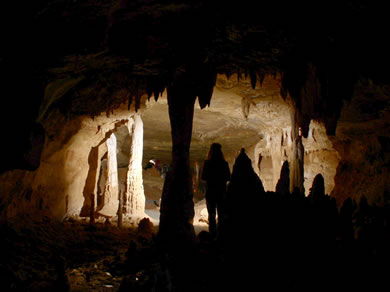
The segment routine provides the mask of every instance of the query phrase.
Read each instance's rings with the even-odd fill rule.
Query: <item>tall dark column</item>
[[[192,184],[190,169],[189,158],[190,145],[192,134],[194,106],[196,96],[185,86],[175,85],[168,88],[168,96],[169,114],[171,126],[172,144],[172,162],[170,171],[168,172],[164,186],[160,211],[159,239],[164,243],[176,243],[182,246],[193,241],[195,234],[192,222],[194,215],[194,210]]]
[[[292,150],[292,157],[290,173],[290,191],[293,192],[295,188],[298,188],[301,194],[305,194],[304,185],[304,147],[302,141],[302,130],[300,127],[300,122],[301,118],[300,115],[299,110],[294,107],[291,111],[291,137],[293,145]]]
[[[96,196],[96,188],[98,176],[98,170],[100,169],[99,150],[98,146],[94,146],[96,147],[92,147],[88,157],[89,168],[87,177],[83,192],[84,198],[84,203],[80,213],[80,217],[85,217],[90,216],[91,210],[95,211],[95,197],[93,200],[94,204],[92,204],[92,200],[91,195]]]

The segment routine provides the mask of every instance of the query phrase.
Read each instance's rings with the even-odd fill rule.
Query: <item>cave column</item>
[[[124,206],[124,212],[126,217],[139,218],[145,216],[144,209],[145,211],[145,197],[143,184],[142,169],[143,147],[143,122],[140,115],[136,114],[134,117],[134,121],[130,120],[127,124],[131,138],[129,166],[128,166]]]
[[[300,114],[298,109],[294,105],[291,111],[291,131],[292,149],[292,153],[290,175],[290,192],[293,192],[294,188],[298,188],[301,194],[305,194],[304,185],[304,149],[302,141],[302,131],[300,127]]]
[[[116,148],[117,150],[116,136],[112,133],[110,137],[106,140],[107,150],[108,148],[107,156],[107,160],[106,179],[103,196],[103,202],[102,209],[97,212],[105,216],[116,216],[118,208],[118,178],[117,157],[117,153]]]
[[[193,240],[195,235],[192,223],[194,215],[194,210],[192,184],[189,161],[189,154],[193,123],[194,105],[196,96],[192,93],[184,86],[180,86],[174,85],[168,89],[168,101],[172,140],[172,162],[171,169],[167,175],[164,186],[160,211],[160,216],[159,237],[162,242],[166,241],[178,243],[188,242]]]

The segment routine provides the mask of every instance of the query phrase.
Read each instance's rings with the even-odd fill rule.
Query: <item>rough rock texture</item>
[[[116,153],[117,155],[117,146],[116,137],[113,132],[106,141],[107,149],[107,167],[104,174],[106,179],[103,193],[103,199],[100,206],[98,206],[98,213],[107,216],[115,216],[118,211],[118,197],[119,193],[118,176],[118,167]]]
[[[131,134],[130,160],[128,166],[126,185],[125,200],[125,208],[124,212],[126,216],[142,217],[144,216],[145,204],[145,197],[143,184],[142,169],[143,145],[143,124],[140,114],[135,114],[133,123],[128,123],[128,129]]]
[[[217,73],[242,79],[242,75],[249,77],[241,84],[254,90],[264,83],[264,90],[257,95],[246,89],[242,95],[234,93],[241,88],[226,80],[225,85],[233,84],[228,93],[240,97],[230,104],[230,132],[210,131],[208,136],[228,141],[239,132],[244,140],[253,139],[246,148],[256,169],[263,169],[265,187],[273,190],[284,158],[299,157],[291,162],[292,185],[307,189],[309,175],[301,170],[305,164],[303,152],[309,162],[325,172],[340,159],[333,196],[342,200],[348,196],[359,197],[364,194],[373,199],[388,193],[388,151],[389,45],[386,41],[387,19],[385,4],[378,1],[324,1],[314,3],[274,1],[242,1],[238,4],[216,1],[156,1],[99,0],[77,1],[54,1],[31,1],[22,10],[11,3],[5,3],[1,18],[4,38],[0,59],[1,91],[7,102],[0,117],[5,137],[13,143],[0,143],[0,153],[7,153],[7,158],[1,166],[1,211],[2,217],[18,213],[36,212],[60,218],[66,215],[80,214],[84,201],[92,201],[89,197],[96,170],[88,157],[96,157],[90,150],[106,140],[104,129],[110,131],[129,118],[125,117],[142,107],[144,95],[158,99],[165,88],[186,88],[180,98],[169,104],[173,133],[173,168],[183,165],[184,185],[180,188],[185,199],[182,222],[187,222],[191,215],[189,142],[191,137],[188,120],[184,123],[188,131],[180,132],[180,106],[183,97],[190,97],[192,106],[197,97],[201,108],[215,106],[211,97],[216,83],[215,96],[226,91],[217,80]],[[313,120],[323,125],[326,133],[334,136],[331,148],[319,142],[318,149],[307,150],[304,139],[309,139]],[[267,142],[276,137],[286,137],[290,131],[289,138],[294,137],[291,153],[281,147],[268,154]],[[324,174],[326,192],[330,192],[333,169]],[[208,139],[194,128],[194,139],[208,145]],[[242,115],[255,123],[241,131]],[[234,158],[238,148],[226,146],[227,158]],[[284,106],[293,112],[294,123],[288,113],[273,119],[274,113],[286,113]],[[266,87],[268,76],[275,76],[276,86]],[[315,131],[311,139],[323,140]],[[115,111],[127,106],[132,112]],[[324,157],[330,156],[333,161],[326,165]],[[302,131],[302,144],[295,133]],[[224,126],[226,121],[214,123]],[[276,124],[276,120],[288,122]],[[34,171],[29,173],[17,169]],[[315,175],[311,169],[310,178]],[[183,134],[182,141],[177,137]]]
[[[390,138],[389,134],[390,102],[390,92],[388,86],[376,84],[369,80],[361,80],[356,87],[353,99],[344,106],[337,131],[336,136],[330,138],[334,146],[340,155],[341,159],[335,178],[335,187],[332,194],[340,202],[349,197],[358,200],[364,195],[371,205],[374,201],[382,205],[389,192],[388,182],[390,177],[389,168],[390,159],[389,152]]]
[[[57,112],[53,113],[45,124],[45,130],[48,135],[41,158],[40,167],[34,172],[16,170],[2,174],[1,193],[6,195],[1,200],[7,202],[1,216],[10,217],[18,214],[29,213],[48,216],[60,219],[66,216],[80,215],[84,203],[90,205],[90,196],[84,197],[84,190],[89,181],[96,173],[95,166],[91,168],[89,163],[92,156],[99,161],[104,154],[102,150],[98,156],[90,154],[93,147],[101,147],[115,129],[130,119],[132,114],[126,108],[116,111],[109,117],[104,113],[93,119],[88,116],[79,116],[69,119]],[[9,180],[5,180],[8,176]]]

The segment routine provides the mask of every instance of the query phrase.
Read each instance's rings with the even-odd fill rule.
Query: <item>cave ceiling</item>
[[[334,134],[343,102],[351,97],[355,82],[362,77],[383,84],[388,84],[389,47],[385,37],[387,28],[384,5],[381,1],[324,1],[292,3],[281,1],[242,1],[238,4],[224,1],[128,1],[124,0],[52,1],[30,1],[21,9],[16,2],[2,4],[2,28],[3,41],[0,62],[2,96],[7,105],[3,107],[2,121],[9,126],[3,131],[15,142],[13,146],[2,145],[6,150],[20,154],[26,150],[24,145],[38,124],[42,122],[53,109],[59,109],[65,116],[84,115],[94,116],[128,103],[141,108],[143,94],[157,98],[170,86],[183,80],[191,94],[198,96],[200,107],[212,106],[194,117],[197,124],[201,126],[204,116],[212,114],[218,116],[218,107],[225,101],[232,119],[242,119],[240,103],[235,110],[226,95],[219,76],[248,76],[245,86],[259,84],[268,76],[280,76],[279,90],[283,97],[290,96],[303,115],[302,124],[308,124],[312,118],[324,122],[329,134]],[[267,123],[266,112],[255,105],[248,118],[246,131]],[[194,126],[194,144],[209,138]],[[213,85],[217,84],[214,101],[210,101]],[[254,122],[256,110],[263,117]],[[267,102],[269,96],[257,97]],[[210,131],[207,136],[218,135]]]
[[[201,162],[205,159],[211,143],[217,142],[222,145],[225,155],[231,163],[242,147],[249,149],[253,148],[260,140],[264,139],[264,133],[277,129],[285,129],[290,126],[289,107],[279,94],[280,82],[280,76],[268,76],[262,85],[253,89],[249,78],[238,81],[237,75],[232,76],[228,79],[225,75],[218,75],[210,107],[201,109],[199,105],[195,107],[194,120],[191,148],[191,160]],[[146,103],[146,107],[142,114],[145,128],[144,133],[145,140],[144,145],[144,155],[146,160],[154,158],[169,164],[171,152],[171,140],[166,93],[156,102],[152,100]],[[249,102],[250,106],[247,112],[243,112],[243,103]]]

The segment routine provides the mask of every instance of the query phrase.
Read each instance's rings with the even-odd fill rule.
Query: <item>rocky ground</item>
[[[328,196],[317,202],[307,197],[285,196],[267,193],[252,205],[252,212],[237,209],[214,241],[207,232],[197,230],[197,239],[190,245],[172,241],[176,245],[169,248],[169,253],[162,250],[156,239],[157,225],[153,226],[149,220],[141,220],[138,226],[125,225],[121,230],[114,224],[96,223],[91,226],[87,220],[83,221],[69,219],[63,222],[51,221],[46,218],[33,220],[26,217],[0,224],[0,275],[1,291],[186,291],[251,291],[253,286],[275,290],[311,290],[319,287],[330,290],[337,286],[348,290],[356,290],[360,287],[369,291],[377,291],[380,287],[388,285],[386,276],[389,272],[388,264],[390,257],[389,206],[370,206],[365,199],[357,203],[349,199],[338,212]],[[197,218],[202,218],[203,203],[198,203],[195,207]]]
[[[145,281],[144,266],[152,266],[151,262],[145,258],[145,253],[152,254],[151,246],[152,238],[155,233],[155,228],[148,224],[142,228],[132,227],[125,227],[119,230],[116,226],[96,223],[93,227],[87,222],[83,222],[70,220],[62,223],[40,220],[21,224],[22,221],[9,222],[1,227],[1,259],[0,268],[3,287],[7,291],[117,291],[125,277],[128,282],[134,281],[134,285],[141,285]]]

